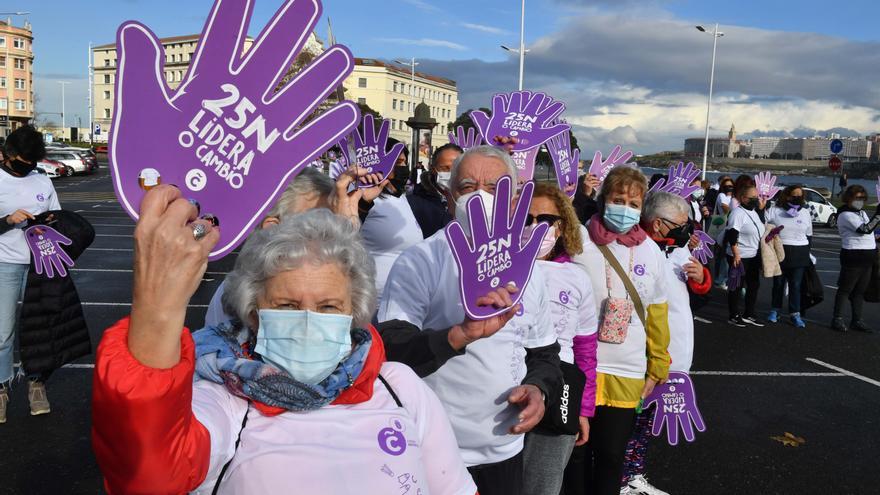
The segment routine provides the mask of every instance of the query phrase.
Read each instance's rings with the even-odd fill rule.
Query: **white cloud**
[[[439,12],[440,10],[439,8],[423,0],[401,0],[404,2],[414,6],[422,10],[429,12]]]
[[[379,38],[378,41],[395,44],[445,48],[462,51],[469,49],[466,46],[446,40],[440,40],[428,38],[413,39],[399,38]]]
[[[470,23],[462,23],[461,25],[465,28],[490,34],[500,35],[509,34],[509,31],[499,28],[480,24]]]

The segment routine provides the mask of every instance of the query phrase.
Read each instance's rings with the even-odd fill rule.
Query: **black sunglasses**
[[[547,223],[548,225],[552,225],[558,221],[562,220],[562,217],[550,214],[540,214],[536,216],[529,214],[526,217],[526,225],[528,226],[532,225],[537,222],[540,223]]]
[[[672,230],[680,228],[683,228],[686,233],[690,235],[694,233],[694,225],[689,221],[685,221],[687,222],[681,224],[677,224],[674,222],[665,218],[660,217],[660,220],[663,222]]]

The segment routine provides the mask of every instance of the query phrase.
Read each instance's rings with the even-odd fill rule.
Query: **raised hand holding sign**
[[[297,172],[354,128],[360,117],[355,104],[343,101],[304,124],[315,109],[353,71],[353,57],[345,47],[333,45],[285,85],[277,87],[321,16],[321,2],[286,0],[246,54],[241,54],[254,2],[240,0],[217,0],[204,28],[187,74],[176,90],[170,90],[165,81],[163,46],[154,34],[137,22],[125,22],[116,33],[119,56],[115,109],[110,138],[110,162],[116,194],[125,209],[135,220],[145,191],[138,184],[139,171],[148,167],[157,170],[163,184],[176,184],[187,197],[199,201],[204,211],[214,214],[222,224],[220,240],[209,255],[214,260],[237,247]],[[144,139],[144,129],[150,129],[150,139]]]
[[[762,172],[755,176],[755,181],[759,198],[767,200],[772,198],[782,189],[774,185],[778,179],[769,172]]]
[[[574,197],[577,188],[578,170],[578,165],[580,157],[580,149],[571,150],[571,144],[570,131],[566,131],[549,139],[546,144],[551,157],[554,163],[558,185],[560,189],[570,197]]]
[[[31,227],[25,230],[25,238],[33,258],[36,274],[44,275],[48,278],[54,278],[56,272],[61,277],[67,276],[66,267],[74,267],[74,262],[68,254],[62,249],[61,245],[71,246],[72,240],[50,227],[40,225]]]
[[[519,138],[513,147],[512,152],[523,151],[538,147],[552,137],[571,128],[568,124],[555,121],[565,108],[564,104],[543,93],[532,93],[528,91],[519,91],[506,94],[497,94],[493,96],[492,117],[487,116],[485,112],[477,110],[471,112],[470,116],[482,135],[487,139],[498,136]]]
[[[660,435],[665,424],[667,431],[667,439],[670,445],[674,446],[678,444],[679,430],[680,429],[686,441],[691,442],[695,439],[695,431],[704,432],[706,427],[696,402],[696,397],[692,381],[687,373],[671,371],[665,384],[655,386],[654,391],[645,399],[644,408],[653,403],[656,404],[653,422],[652,433],[655,437]]]
[[[386,148],[390,129],[390,121],[384,119],[377,136],[375,132],[374,117],[368,114],[363,118],[363,134],[355,129],[353,133],[353,146],[349,146],[348,137],[342,139],[339,144],[348,166],[355,165],[370,174],[380,174],[383,181],[391,171],[398,157],[404,148],[404,143],[396,143],[391,150],[386,152]],[[376,187],[375,183],[365,183],[361,182],[358,187],[365,188]]]
[[[693,162],[689,162],[686,167],[684,162],[679,162],[677,166],[670,166],[668,172],[668,179],[661,178],[651,189],[650,192],[659,191],[672,193],[684,198],[688,198],[694,191],[698,190],[702,186],[690,186],[695,178],[700,174],[700,170],[696,168]]]
[[[524,289],[530,278],[541,242],[549,226],[545,224],[537,225],[527,243],[521,242],[535,183],[529,182],[522,187],[512,218],[509,213],[514,196],[514,190],[510,177],[505,176],[496,183],[491,231],[487,223],[485,210],[479,195],[475,195],[467,201],[468,221],[472,232],[466,233],[458,221],[451,222],[444,230],[459,269],[461,299],[467,316],[475,320],[487,319],[506,312],[507,308],[477,304],[485,295],[497,289],[512,286],[519,290],[513,295],[512,305],[516,305],[520,301]]]
[[[448,138],[450,142],[460,147],[465,151],[471,148],[480,146],[483,142],[483,137],[477,129],[472,127],[473,128],[468,129],[466,134],[464,127],[458,126],[454,135],[451,131],[448,134]]]
[[[605,179],[612,168],[620,165],[624,165],[634,154],[630,151],[621,154],[622,146],[616,145],[604,161],[601,151],[596,151],[589,170],[589,173],[597,177],[600,183]]]

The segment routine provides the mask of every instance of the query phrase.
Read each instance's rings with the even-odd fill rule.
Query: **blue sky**
[[[723,133],[735,121],[740,132],[801,135],[839,127],[863,133],[880,131],[880,94],[872,85],[880,77],[876,3],[865,0],[830,3],[817,1],[743,0],[734,1],[527,0],[526,43],[532,50],[526,61],[526,87],[545,90],[569,104],[568,116],[584,144],[601,147],[619,142],[641,152],[679,148],[684,137],[700,134],[705,116],[705,95],[711,51],[711,38],[692,29],[693,24],[719,22],[727,35],[719,42],[714,133]],[[357,56],[389,59],[413,56],[422,61],[421,68],[459,81],[461,110],[488,103],[492,92],[515,90],[517,65],[498,45],[518,45],[520,3],[515,0],[384,0],[380,1],[326,0],[318,34],[326,40],[326,17],[331,16],[338,41],[349,46]],[[205,0],[86,0],[78,2],[51,0],[9,2],[7,10],[27,10],[35,31],[37,112],[60,112],[61,89],[58,80],[72,81],[66,90],[67,122],[87,121],[86,59],[88,43],[112,43],[118,24],[129,19],[140,20],[161,36],[198,33],[213,1]],[[254,36],[282,2],[278,0],[257,0],[250,30]]]

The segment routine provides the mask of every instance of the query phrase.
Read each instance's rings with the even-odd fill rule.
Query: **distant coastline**
[[[769,171],[777,175],[790,175],[794,174],[816,176],[830,176],[835,174],[828,168],[827,160],[783,160],[732,158],[712,158],[707,161],[707,168],[721,172],[754,172]],[[843,169],[851,178],[870,179],[877,179],[880,175],[880,162],[845,162]],[[640,157],[637,160],[640,165],[649,167],[664,168],[671,164],[681,161],[692,161],[698,164],[702,163],[701,158],[684,158],[680,156],[663,154]]]

